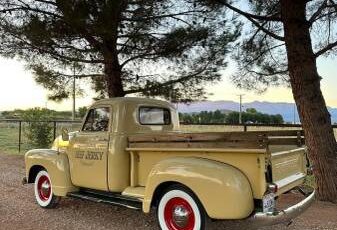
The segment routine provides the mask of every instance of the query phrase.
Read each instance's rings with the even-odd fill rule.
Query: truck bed
[[[146,185],[147,179],[150,172],[154,165],[160,161],[170,157],[195,157],[213,160],[225,163],[235,167],[242,171],[247,177],[250,182],[255,199],[261,199],[266,191],[266,183],[276,183],[279,188],[278,195],[285,192],[302,183],[306,174],[306,164],[303,131],[299,130],[292,130],[290,131],[243,132],[213,133],[180,133],[154,134],[142,134],[132,135],[128,137],[128,150],[131,155],[131,186],[137,187]]]

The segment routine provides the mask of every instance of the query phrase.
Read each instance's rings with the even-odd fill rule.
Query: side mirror
[[[63,128],[62,131],[62,140],[65,141],[69,141],[69,133],[67,129]]]

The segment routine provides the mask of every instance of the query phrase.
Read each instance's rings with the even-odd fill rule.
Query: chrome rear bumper
[[[254,214],[246,220],[251,224],[255,226],[265,226],[278,224],[283,223],[290,223],[292,219],[296,218],[298,216],[302,213],[308,208],[309,208],[315,199],[315,191],[313,191],[310,195],[300,202],[284,210],[278,211],[271,213],[264,213],[260,212]]]

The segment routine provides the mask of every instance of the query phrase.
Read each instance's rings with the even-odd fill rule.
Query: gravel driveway
[[[13,156],[0,154],[0,229],[8,230],[27,229],[65,229],[69,230],[76,229],[91,229],[95,230],[108,229],[113,230],[154,229],[158,229],[154,215],[146,215],[139,211],[130,210],[125,208],[72,199],[63,199],[57,209],[47,210],[38,207],[35,201],[32,185],[21,185],[21,181],[24,175],[24,164],[22,156]],[[321,202],[316,202],[310,209],[301,216],[295,220],[293,224],[288,227],[281,225],[262,229],[266,230],[277,229],[337,229],[337,205]],[[211,229],[249,229],[230,222],[218,222],[212,224]],[[289,200],[293,198],[285,198]]]

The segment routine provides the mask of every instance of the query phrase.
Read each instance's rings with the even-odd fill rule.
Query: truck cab
[[[132,98],[121,98],[112,100],[102,100],[94,104],[88,111],[81,130],[75,134],[69,143],[67,150],[71,172],[71,180],[73,184],[79,187],[85,187],[104,191],[121,192],[130,185],[130,154],[126,152],[128,136],[136,134],[157,133],[177,131],[179,129],[178,116],[174,108],[168,103],[160,101]]]
[[[61,135],[56,139],[51,149],[41,149],[28,151],[25,156],[26,170],[26,181],[34,184],[35,196],[39,206],[46,208],[52,208],[56,206],[61,197],[71,197],[123,206],[142,210],[148,214],[152,207],[156,207],[159,225],[163,229],[204,229],[208,220],[245,219],[261,225],[288,221],[298,215],[310,205],[314,198],[314,192],[310,193],[297,207],[291,207],[287,210],[275,211],[275,201],[278,196],[302,184],[307,173],[308,164],[304,144],[303,132],[297,131],[210,133],[184,133],[180,131],[178,113],[170,103],[158,100],[139,98],[115,98],[97,101],[89,109],[78,132]]]

